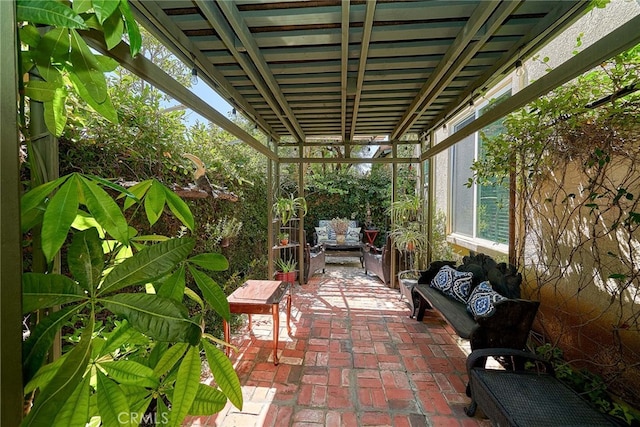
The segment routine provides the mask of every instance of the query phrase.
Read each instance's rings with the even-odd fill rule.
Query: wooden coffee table
[[[286,293],[287,301],[287,309],[286,313],[287,331],[291,335],[290,319],[291,305],[291,296],[289,283],[280,281],[266,280],[248,280],[228,297],[230,312],[237,314],[248,314],[249,320],[249,327],[251,330],[251,314],[267,314],[271,313],[273,318],[273,351],[274,365],[278,365],[278,358],[277,353],[279,330],[279,305]],[[224,338],[226,342],[230,342],[230,326],[227,321],[223,319]],[[229,347],[226,347],[226,353],[229,354]]]

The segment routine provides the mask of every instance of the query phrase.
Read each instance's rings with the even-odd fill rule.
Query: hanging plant
[[[283,226],[287,224],[290,219],[297,217],[299,211],[302,211],[302,216],[307,215],[307,205],[305,197],[294,197],[291,193],[288,197],[277,198],[273,205],[273,212],[280,220]]]

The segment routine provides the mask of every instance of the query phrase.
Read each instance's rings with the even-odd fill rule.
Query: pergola
[[[280,163],[392,163],[395,172],[396,164],[425,162],[458,141],[618,53],[640,42],[640,18],[635,18],[436,145],[432,133],[463,108],[510,73],[588,10],[589,1],[461,1],[321,0],[317,1],[223,0],[129,0],[138,21],[235,108],[264,132],[268,141],[264,145],[142,56],[131,58],[124,42],[109,52],[100,39],[90,32],[84,34],[92,47],[117,59],[122,65],[268,157],[270,174],[276,177]],[[9,425],[21,409],[22,389],[19,379],[21,334],[20,277],[19,193],[16,99],[15,2],[0,2],[1,30],[2,143],[0,197],[0,257],[2,280],[0,290],[0,366],[2,410],[0,420]],[[391,157],[366,159],[351,157],[351,148],[381,140],[391,147]],[[328,159],[310,155],[309,148],[329,146],[342,156]],[[414,158],[397,157],[399,144],[415,144],[420,148]],[[284,157],[278,154],[281,147],[295,147],[296,156]],[[303,189],[302,172],[298,182]]]

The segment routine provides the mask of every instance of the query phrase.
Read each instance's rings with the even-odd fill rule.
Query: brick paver
[[[279,366],[272,365],[271,315],[253,315],[253,331],[244,328],[232,334],[231,341],[240,351],[231,355],[243,388],[244,404],[242,411],[228,404],[220,413],[207,417],[194,417],[188,420],[187,426],[249,427],[254,426],[381,426],[410,427],[433,426],[490,426],[489,421],[478,418],[467,418],[463,408],[470,403],[465,393],[466,375],[464,368],[468,348],[437,314],[426,314],[423,323],[410,319],[406,302],[399,300],[399,291],[385,286],[376,278],[366,276],[358,263],[348,264],[327,264],[326,273],[314,275],[309,284],[293,286],[292,336],[288,336],[284,325],[280,333]]]

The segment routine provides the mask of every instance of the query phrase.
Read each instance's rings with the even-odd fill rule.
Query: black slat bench
[[[468,312],[465,304],[454,300],[426,284],[417,284],[413,289],[414,295],[418,297],[418,303],[416,320],[422,321],[427,308],[437,311],[451,326],[462,339],[470,339],[471,350],[489,347],[503,347],[525,349],[531,327],[539,306],[539,302],[521,299],[507,299],[495,303],[495,313],[489,317],[480,317],[476,319]]]
[[[470,340],[471,350],[490,347],[504,347],[525,350],[528,337],[540,302],[520,299],[520,285],[522,278],[513,266],[502,263],[498,264],[490,256],[474,253],[463,258],[463,264],[457,267],[457,271],[471,273],[476,286],[483,281],[488,281],[496,292],[500,293],[505,299],[493,303],[495,310],[492,315],[475,318],[467,309],[467,304],[453,298],[430,286],[433,279],[444,266],[453,267],[455,263],[451,261],[438,261],[431,263],[428,270],[424,271],[412,291],[413,298],[416,303],[416,320],[422,321],[426,310],[431,309],[437,311],[452,327],[461,338]]]

